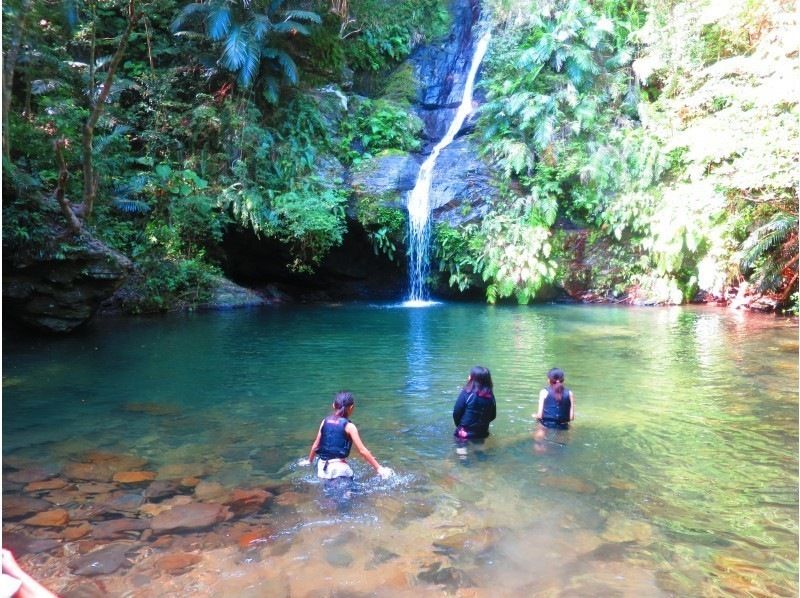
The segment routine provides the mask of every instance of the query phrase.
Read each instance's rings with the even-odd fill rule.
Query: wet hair
[[[563,382],[565,377],[564,372],[562,369],[555,367],[548,371],[547,377],[550,382],[559,381]]]
[[[340,417],[345,417],[347,413],[348,408],[354,404],[354,398],[352,393],[347,391],[339,391],[335,396],[333,406],[334,404],[334,414]]]
[[[492,393],[493,383],[489,369],[482,366],[475,366],[470,370],[469,381],[465,387],[466,392],[474,392],[479,395],[486,396]]]

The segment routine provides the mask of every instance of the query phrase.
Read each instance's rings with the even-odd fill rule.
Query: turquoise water
[[[215,544],[201,554],[227,566],[214,578],[201,566],[181,576],[160,576],[145,567],[152,538],[127,535],[137,543],[133,567],[107,576],[109,587],[123,593],[146,574],[155,588],[206,595],[238,594],[310,595],[333,588],[386,595],[452,592],[469,588],[492,595],[798,595],[798,331],[796,321],[704,308],[641,309],[573,306],[499,307],[445,304],[422,309],[361,305],[274,308],[102,322],[71,338],[26,340],[6,336],[3,354],[3,458],[45,465],[55,471],[95,450],[140,456],[152,472],[185,462],[203,465],[203,479],[230,489],[287,485],[303,497],[292,509],[269,504],[254,519],[269,522],[270,535],[252,558],[233,542]],[[347,504],[332,506],[309,469],[298,467],[335,392],[352,389],[358,402],[353,418],[373,455],[399,473],[395,479],[381,483],[361,459],[351,459],[361,484]],[[452,404],[472,365],[491,368],[499,410],[489,441],[459,456],[452,442]],[[531,437],[535,398],[551,366],[561,366],[576,397],[576,421],[572,428],[536,446]],[[75,578],[55,576],[70,552],[67,541],[62,550],[26,563],[61,591]],[[221,524],[218,531],[250,523],[252,519]],[[26,530],[20,523],[4,523],[4,532]]]

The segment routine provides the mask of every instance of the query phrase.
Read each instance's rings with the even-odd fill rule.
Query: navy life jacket
[[[346,426],[349,422],[348,418],[332,416],[323,420],[321,435],[321,440],[316,452],[319,457],[326,460],[337,458],[344,458],[348,457],[351,449],[352,443],[345,430]]]
[[[544,401],[542,417],[542,423],[546,425],[549,424],[567,424],[570,420],[571,402],[569,389],[565,387],[562,390],[562,397],[559,401],[551,387],[547,389],[547,396]]]

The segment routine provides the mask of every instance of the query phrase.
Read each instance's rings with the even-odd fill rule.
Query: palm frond
[[[234,26],[230,31],[228,36],[224,44],[223,53],[220,60],[224,67],[234,72],[238,72],[247,61],[251,49],[248,38],[245,31],[240,26]]]
[[[206,20],[206,25],[209,37],[212,41],[220,41],[224,39],[228,33],[232,31],[232,17],[230,5],[226,4],[216,5],[209,10]]]
[[[278,23],[274,25],[274,30],[281,33],[299,33],[306,36],[310,35],[310,31],[309,28],[302,24],[292,21],[283,21],[285,22]]]
[[[317,24],[321,24],[322,20],[319,14],[311,11],[295,10],[291,10],[284,13],[287,20],[297,20],[311,22]]]
[[[267,35],[274,27],[274,25],[267,15],[257,14],[253,18],[248,24],[248,27],[255,39],[260,40],[267,36]]]
[[[42,95],[55,90],[65,85],[64,81],[56,79],[41,79],[37,80],[31,81],[31,93],[34,95]]]
[[[204,17],[208,14],[209,8],[209,4],[192,2],[184,7],[176,16],[169,27],[173,33],[177,33],[183,30],[188,23],[197,17]]]
[[[289,54],[282,50],[275,48],[264,48],[262,52],[263,56],[274,60],[280,65],[282,73],[292,84],[296,84],[298,80],[297,66]]]
[[[257,49],[251,47],[249,52],[246,54],[244,63],[239,70],[239,74],[238,79],[240,84],[245,87],[249,87],[256,77],[260,63],[260,57]]]

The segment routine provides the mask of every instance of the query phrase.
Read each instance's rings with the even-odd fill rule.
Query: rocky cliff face
[[[131,267],[131,263],[126,257],[86,234],[71,240],[67,248],[56,251],[46,251],[37,255],[16,253],[4,249],[3,262],[3,316],[11,321],[17,321],[38,330],[60,333],[71,331],[87,322],[101,305],[124,281]]]

